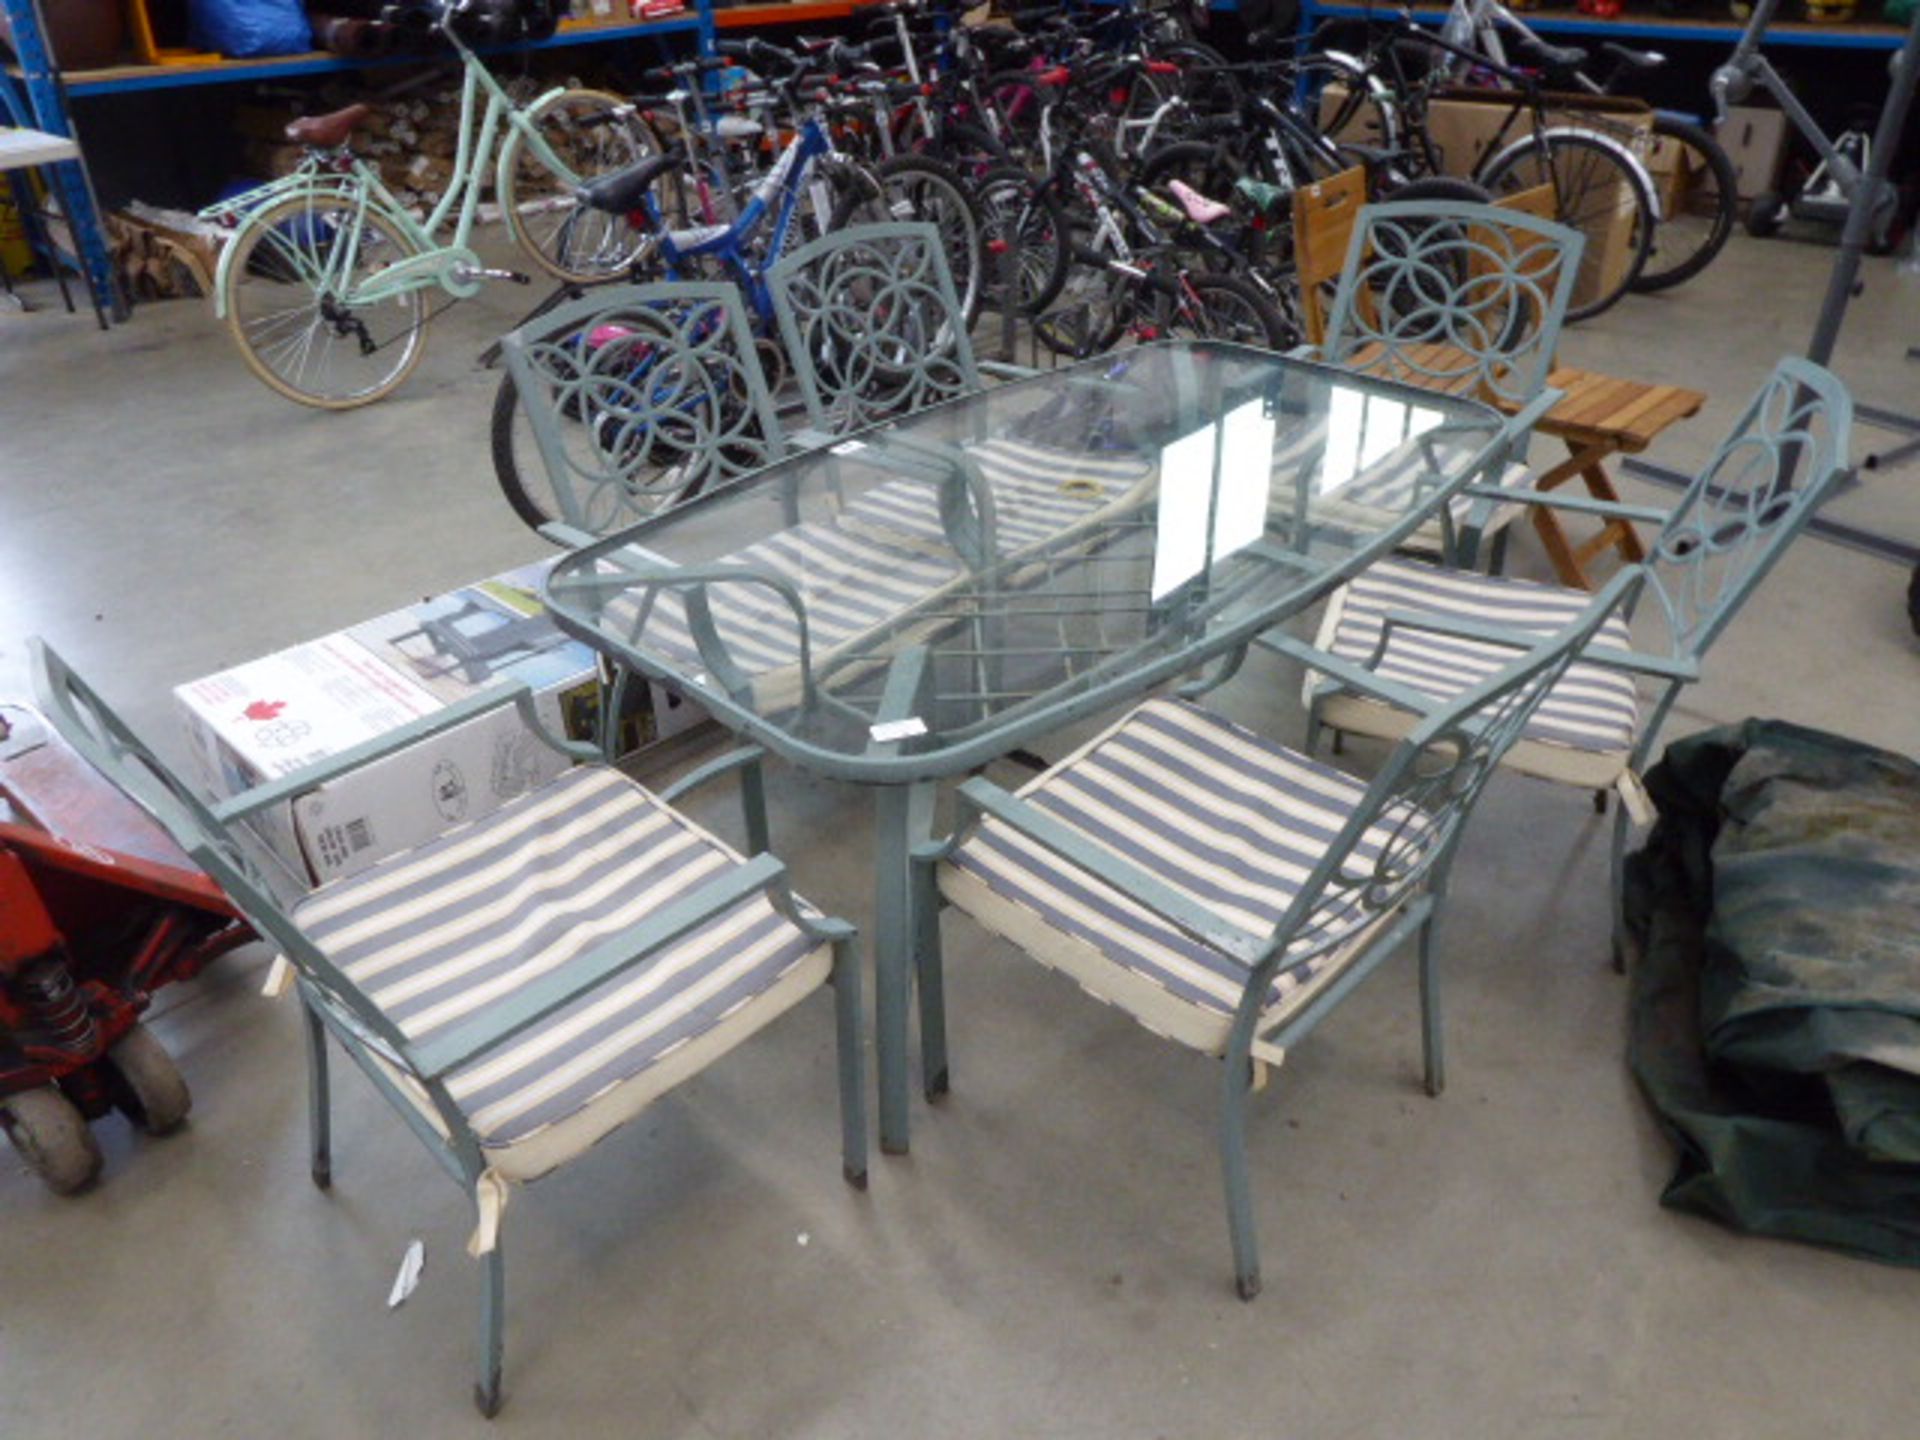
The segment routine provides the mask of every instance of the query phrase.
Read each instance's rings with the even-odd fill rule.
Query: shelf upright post
[[[64,213],[102,328],[107,328],[107,318],[126,320],[128,305],[115,282],[90,173],[83,158],[48,166],[58,186]],[[77,141],[67,106],[64,86],[48,42],[39,0],[0,0],[10,24],[13,48],[18,59],[35,129]],[[53,264],[62,263],[56,253]]]

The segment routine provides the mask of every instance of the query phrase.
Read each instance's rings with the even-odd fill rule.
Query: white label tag
[[[922,718],[916,716],[892,721],[877,723],[870,727],[870,738],[879,743],[893,742],[928,734],[928,727]]]
[[[390,1309],[398,1308],[415,1292],[424,1267],[424,1242],[415,1238],[409,1243],[396,1276],[387,1302]]]
[[[838,455],[848,455],[860,452],[867,448],[865,442],[857,440],[846,440],[830,447],[830,453]]]
[[[1657,810],[1640,777],[1630,769],[1623,771],[1615,783],[1615,788],[1632,822],[1639,827],[1651,826],[1657,818]]]
[[[270,967],[261,992],[266,998],[275,999],[283,997],[292,986],[295,978],[295,971],[289,960],[283,955],[276,955]]]

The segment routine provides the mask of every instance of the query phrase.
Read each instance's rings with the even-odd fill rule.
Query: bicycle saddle
[[[1524,50],[1526,58],[1553,69],[1571,70],[1576,69],[1587,61],[1589,52],[1585,48],[1574,46],[1564,47],[1551,45],[1537,40],[1525,45]]]
[[[1615,42],[1607,41],[1600,45],[1600,52],[1624,69],[1640,70],[1657,68],[1666,64],[1666,57],[1659,52],[1635,50]]]
[[[678,157],[670,153],[651,157],[630,168],[600,177],[576,189],[575,198],[589,209],[615,215],[625,215],[637,208],[642,198],[660,175],[673,168],[678,162]]]
[[[328,114],[297,119],[287,125],[284,132],[290,142],[323,149],[332,149],[344,144],[356,128],[372,114],[371,107],[365,104],[356,104]]]
[[[1169,191],[1178,202],[1190,220],[1200,225],[1208,225],[1230,214],[1230,206],[1206,197],[1178,178],[1169,181]]]

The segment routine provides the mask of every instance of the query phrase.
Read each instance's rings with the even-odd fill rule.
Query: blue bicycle
[[[827,121],[826,84],[820,70],[837,68],[856,52],[834,46],[812,55],[796,55],[763,39],[719,44],[719,58],[686,62],[657,72],[676,79],[743,63],[767,77],[754,94],[773,105],[775,123],[792,134],[769,168],[728,201],[732,217],[727,223],[689,224],[689,197],[710,173],[696,136],[635,166],[583,185],[577,193],[582,214],[623,218],[642,239],[628,266],[628,280],[712,280],[733,284],[740,291],[770,388],[781,392],[788,370],[765,277],[780,257],[812,238],[858,224],[905,220],[930,223],[939,231],[966,322],[976,317],[982,290],[983,250],[977,213],[967,187],[943,164],[920,156],[902,155],[869,168],[840,151]],[[535,529],[557,518],[557,507],[536,479],[542,471],[512,377],[506,376],[496,394],[492,420],[492,450],[497,478],[515,512]],[[644,487],[650,502],[660,509],[696,494],[704,476],[693,466],[683,476],[671,464],[672,448],[658,446],[668,463]],[[585,357],[609,338],[584,335],[573,340]],[[644,367],[648,351],[628,341],[623,354]],[[584,414],[569,418],[605,428],[605,418]],[[626,426],[624,444],[647,445]],[[550,304],[581,292],[562,290]]]

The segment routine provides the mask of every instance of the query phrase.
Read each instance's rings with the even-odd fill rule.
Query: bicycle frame
[[[656,198],[648,193],[640,203],[659,240],[659,253],[670,275],[682,279],[681,270],[690,261],[713,258],[728,267],[759,322],[771,326],[775,314],[765,282],[765,267],[754,265],[746,247],[770,214],[774,217],[765,254],[775,258],[783,252],[799,202],[809,194],[820,209],[825,198],[811,185],[816,161],[838,154],[824,124],[817,118],[808,116],[729,225],[676,232],[668,228]]]
[[[479,279],[480,261],[468,244],[478,211],[483,169],[491,161],[496,167],[496,195],[508,194],[507,150],[499,141],[504,129],[516,131],[538,160],[560,174],[568,170],[525,116],[566,89],[554,86],[525,109],[517,105],[476,54],[443,25],[443,32],[461,58],[464,69],[456,153],[451,181],[425,220],[418,222],[383,183],[375,170],[349,152],[311,153],[293,173],[200,212],[203,218],[215,220],[246,216],[285,198],[335,199],[353,206],[348,243],[334,253],[339,273],[352,275],[368,211],[374,210],[419,247],[420,252],[385,268],[339,300],[345,305],[372,304],[437,284],[459,299],[479,293]],[[225,317],[226,279],[237,247],[223,246],[213,286],[216,316]],[[452,217],[452,243],[443,245],[435,238]],[[475,123],[483,90],[486,104]]]

